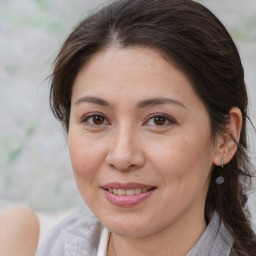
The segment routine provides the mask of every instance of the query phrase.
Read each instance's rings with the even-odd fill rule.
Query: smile
[[[127,189],[113,189],[109,188],[108,191],[113,194],[123,196],[129,196],[138,195],[142,193],[145,193],[151,189],[145,189],[147,188],[141,189],[142,188],[129,189],[125,190]]]
[[[157,188],[157,187],[146,185],[135,183],[128,183],[124,184],[118,183],[111,183],[102,187],[105,193],[105,195],[108,201],[113,204],[120,207],[130,207],[138,204],[144,201],[153,194],[153,193]]]

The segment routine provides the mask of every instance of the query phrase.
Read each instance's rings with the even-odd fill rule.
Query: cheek
[[[197,144],[192,140],[187,140],[183,138],[182,139],[176,136],[175,141],[174,139],[168,143],[162,145],[162,147],[156,148],[151,152],[152,160],[155,169],[161,177],[161,189],[162,187],[164,201],[168,201],[170,203],[166,210],[168,212],[173,211],[174,205],[179,213],[178,209],[186,210],[195,200],[199,200],[203,205],[205,200],[205,196],[207,192],[209,174],[211,167],[211,156],[209,153],[209,144],[205,141],[198,141]]]
[[[69,148],[70,156],[74,173],[77,179],[83,179],[87,181],[91,181],[91,180],[94,176],[95,175],[99,165],[101,156],[102,148],[101,148],[94,143],[92,143],[88,140],[84,141],[82,134],[81,136],[70,135],[68,139]]]
[[[197,140],[197,137],[190,137],[186,138],[185,136],[175,136],[175,138],[171,138],[163,143],[159,146],[155,145],[150,152],[152,161],[156,168],[164,178],[168,177],[168,180],[172,180],[177,182],[181,182],[184,180],[190,181],[190,182],[195,180],[195,182],[203,176],[204,179],[206,179],[209,173],[212,163],[211,154],[209,151],[209,145],[208,139]]]

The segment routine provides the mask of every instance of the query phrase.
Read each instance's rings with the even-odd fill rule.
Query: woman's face
[[[185,223],[196,216],[203,216],[206,196],[209,183],[211,168],[217,153],[211,137],[210,122],[206,108],[195,92],[186,76],[174,66],[164,60],[157,51],[147,48],[136,47],[119,49],[113,47],[97,53],[80,71],[73,86],[68,141],[72,164],[78,188],[84,200],[102,224],[115,233],[127,236],[142,236],[152,234],[179,224]]]

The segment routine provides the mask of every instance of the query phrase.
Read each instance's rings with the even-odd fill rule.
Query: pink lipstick
[[[113,204],[117,206],[124,207],[129,207],[138,204],[148,198],[156,189],[156,188],[157,187],[138,183],[109,183],[101,187],[105,190],[104,191],[107,199]]]

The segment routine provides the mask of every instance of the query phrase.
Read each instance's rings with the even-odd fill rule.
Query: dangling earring
[[[224,177],[220,175],[221,176],[218,176],[215,180],[215,182],[219,185],[223,183],[224,183]],[[224,166],[224,162],[222,158],[220,161],[222,170],[223,170]],[[218,172],[219,174],[220,169],[219,167]]]

